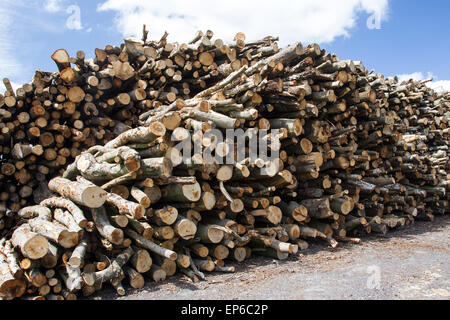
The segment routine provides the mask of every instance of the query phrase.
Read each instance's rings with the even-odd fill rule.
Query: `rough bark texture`
[[[32,231],[32,226],[25,224],[15,230],[11,238],[12,246],[19,248],[23,256],[32,259],[38,259],[44,257],[47,253],[49,246],[47,239],[40,235]]]
[[[342,242],[359,243],[364,235],[407,226],[417,220],[433,220],[436,215],[449,213],[449,126],[450,94],[436,92],[426,86],[426,81],[400,81],[367,70],[360,61],[343,60],[313,44],[305,46],[299,43],[283,48],[278,47],[277,38],[270,37],[248,42],[243,33],[237,33],[233,43],[226,45],[210,31],[198,33],[189,44],[169,42],[167,32],[160,40],[150,41],[145,29],[143,40],[126,39],[124,45],[97,48],[93,60],[80,51],[73,59],[64,49],[57,50],[52,57],[58,68],[58,73],[37,71],[31,82],[14,91],[9,80],[4,78],[6,93],[0,96],[0,228],[1,290],[7,299],[16,296],[24,282],[29,294],[57,300],[78,292],[88,296],[110,284],[122,296],[128,283],[137,288],[143,285],[142,273],[159,282],[179,270],[195,282],[211,271],[234,272],[233,268],[225,266],[227,260],[243,261],[256,254],[282,260],[307,248],[309,239],[315,239],[334,249]],[[232,138],[226,129],[238,129]]]
[[[56,192],[78,204],[91,208],[97,208],[101,207],[104,203],[106,199],[106,194],[101,188],[94,186],[87,186],[77,182],[72,181],[62,178],[53,178],[49,183],[49,189]]]

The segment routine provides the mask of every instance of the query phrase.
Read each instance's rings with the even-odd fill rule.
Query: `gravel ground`
[[[283,300],[324,299],[450,299],[450,216],[436,218],[434,222],[417,222],[413,225],[390,233],[386,236],[367,236],[361,245],[342,244],[336,249],[327,248],[322,242],[311,243],[309,249],[285,261],[277,261],[261,257],[252,258],[240,264],[232,263],[236,268],[236,273],[232,274],[215,273],[207,275],[207,280],[194,284],[185,277],[180,275],[175,276],[161,283],[148,282],[145,288],[138,290],[127,288],[127,296],[120,297],[108,286],[100,293],[89,299],[122,299],[145,300],[153,299],[194,300],[223,299],[279,299]]]

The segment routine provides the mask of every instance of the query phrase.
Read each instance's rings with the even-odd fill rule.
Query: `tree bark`
[[[71,248],[77,245],[79,240],[78,233],[76,232],[72,232],[67,229],[57,225],[49,221],[38,218],[29,220],[29,224],[31,227],[33,232],[37,233],[58,244],[64,248]]]
[[[122,268],[128,261],[131,257],[133,253],[133,249],[130,247],[126,249],[114,259],[109,267],[101,271],[89,273],[85,273],[82,275],[83,279],[87,285],[93,286],[96,282],[104,282],[119,278],[120,278],[123,273]]]
[[[175,260],[177,259],[177,255],[174,251],[166,249],[160,246],[159,246],[153,242],[144,238],[140,235],[134,231],[126,228],[125,232],[128,236],[135,240],[136,243],[140,246],[150,250],[151,251],[157,254],[170,259],[171,260]]]
[[[91,213],[95,224],[98,231],[100,235],[112,243],[116,245],[121,245],[124,239],[123,230],[114,227],[110,223],[104,207],[95,209],[91,209]]]
[[[84,215],[82,210],[74,203],[71,200],[62,198],[52,197],[41,202],[40,205],[50,207],[55,207],[64,208],[68,210],[72,215],[77,224],[82,228],[85,228],[88,222]]]
[[[53,178],[49,183],[49,189],[56,192],[78,204],[91,208],[97,208],[101,207],[104,203],[106,199],[106,193],[101,188],[92,186],[87,186],[80,183],[71,181],[63,178]]]
[[[11,238],[11,241],[14,247],[18,247],[23,256],[32,259],[39,259],[45,256],[49,249],[49,244],[47,239],[43,236],[33,232],[31,226],[27,224],[24,224],[14,231]]]

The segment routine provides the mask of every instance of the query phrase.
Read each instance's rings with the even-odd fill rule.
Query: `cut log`
[[[134,253],[130,260],[131,265],[140,273],[145,273],[150,270],[150,268],[153,262],[151,257],[147,250],[135,247],[133,247]]]
[[[328,198],[322,198],[320,199],[310,199],[301,201],[301,204],[307,208],[308,214],[311,217],[321,219],[332,217],[333,213],[330,208],[330,202]]]
[[[267,209],[255,210],[249,212],[251,215],[257,218],[260,218],[272,224],[276,225],[280,223],[282,218],[282,214],[281,209],[275,206],[270,206]]]
[[[160,267],[154,264],[153,264],[149,272],[149,275],[153,281],[158,282],[164,281],[165,280],[167,275],[166,274],[164,270]]]
[[[150,206],[151,202],[151,201],[147,195],[141,190],[138,188],[133,186],[130,193],[133,198],[141,205],[145,208],[147,208]]]
[[[63,178],[53,178],[49,183],[49,189],[69,199],[78,204],[91,208],[99,208],[103,205],[106,200],[106,192],[100,188],[95,186],[87,186],[80,183],[71,181]]]
[[[86,284],[92,286],[98,282],[104,283],[102,282],[110,281],[114,279],[120,278],[123,272],[122,268],[128,261],[131,257],[133,253],[133,249],[130,247],[126,249],[114,259],[109,267],[101,271],[88,273],[84,273],[82,276]]]
[[[85,228],[87,224],[87,220],[84,215],[82,210],[71,201],[67,199],[54,197],[53,197],[46,199],[41,202],[40,205],[48,207],[55,207],[64,208],[68,210],[72,215],[74,219],[78,224],[81,228]]]
[[[32,231],[43,236],[48,239],[58,244],[64,248],[71,248],[77,245],[79,241],[79,236],[77,232],[73,232],[61,226],[55,224],[49,221],[38,218],[29,220],[29,224],[32,229]]]
[[[100,235],[112,243],[118,245],[122,244],[124,238],[123,231],[111,225],[105,210],[104,207],[95,209],[91,209],[91,214],[97,229]]]
[[[127,275],[131,286],[132,287],[136,289],[140,289],[144,287],[145,283],[145,280],[143,276],[138,272],[132,268],[125,266],[123,269],[125,274]]]
[[[200,200],[201,194],[201,189],[199,183],[193,184],[173,184],[166,186],[161,189],[162,196],[165,201],[190,202],[196,202]]]
[[[83,235],[83,230],[77,223],[74,218],[69,211],[66,211],[59,208],[58,208],[54,210],[53,216],[54,220],[67,227],[69,231],[78,232],[80,239]],[[87,225],[87,220],[86,223]]]
[[[197,231],[197,227],[195,223],[188,219],[180,215],[179,214],[177,220],[175,223],[173,227],[174,232],[175,231],[176,235],[185,240],[189,240],[195,237]]]
[[[44,237],[32,231],[31,225],[25,224],[20,227],[16,229],[12,235],[11,241],[14,247],[19,248],[23,256],[32,259],[39,259],[45,256],[49,249],[49,245],[48,240]]]
[[[154,261],[156,265],[160,267],[161,269],[165,271],[167,277],[168,276],[169,277],[174,275],[175,274],[177,269],[177,265],[176,262],[167,258],[165,258],[159,255],[155,255],[154,257]]]
[[[72,253],[68,262],[71,266],[77,268],[81,268],[84,264],[84,260],[86,253],[88,245],[88,242],[87,237],[83,237],[79,243],[75,248]]]
[[[308,210],[304,206],[297,203],[297,202],[292,201],[288,203],[281,202],[277,205],[282,211],[282,213],[286,216],[293,218],[295,221],[302,222],[306,220],[308,216]]]
[[[15,279],[12,275],[9,268],[8,264],[0,255],[0,297],[5,300],[11,300],[15,298],[21,297],[25,292],[26,288],[26,282],[21,279]]]
[[[175,260],[177,259],[177,255],[174,251],[166,249],[158,245],[151,241],[144,238],[140,235],[134,231],[126,228],[125,232],[128,236],[135,240],[138,245],[151,251],[157,254],[170,259],[171,260]]]
[[[106,196],[106,201],[107,203],[115,206],[119,211],[119,213],[124,214],[128,214],[132,216],[136,219],[140,219],[144,217],[145,213],[145,208],[139,204],[127,200],[116,194],[111,193],[107,193]]]
[[[56,50],[51,57],[55,62],[59,70],[60,71],[61,71],[69,67],[70,67],[70,57],[66,50],[64,49],[58,49],[60,50]]]
[[[52,243],[49,243],[49,246],[48,251],[46,255],[40,259],[41,264],[43,267],[48,269],[56,267],[57,264],[60,256],[60,251],[58,247]]]
[[[13,277],[17,279],[21,279],[23,276],[23,272],[19,266],[19,259],[18,255],[13,249],[13,247],[10,241],[4,241],[2,245],[0,241],[0,252],[4,257],[6,262],[7,262],[9,270]]]
[[[197,230],[196,237],[200,237],[201,241],[205,243],[217,244],[221,242],[224,236],[224,232],[216,228],[212,225],[208,225],[198,224],[197,226]]]
[[[167,226],[173,225],[176,221],[178,217],[178,211],[175,207],[167,206],[162,208],[155,211],[153,216],[149,218],[151,219],[151,221],[155,223],[159,226],[160,226],[169,225]]]

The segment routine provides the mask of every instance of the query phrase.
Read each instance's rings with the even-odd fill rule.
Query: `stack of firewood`
[[[148,41],[145,27],[143,40],[128,39],[119,47],[107,46],[104,50],[96,49],[96,59],[86,59],[81,51],[73,59],[62,49],[52,55],[60,71],[56,73],[37,72],[33,82],[14,92],[10,87],[0,102],[2,151],[0,227],[5,237],[0,243],[0,297],[7,299],[25,296],[35,299],[75,299],[77,291],[88,297],[109,282],[119,294],[125,294],[124,283],[142,289],[146,280],[161,281],[180,271],[193,281],[205,278],[204,272],[234,272],[234,267],[225,265],[227,261],[243,261],[254,254],[283,259],[309,246],[307,240],[321,239],[334,248],[340,241],[358,243],[361,235],[373,232],[386,234],[387,230],[412,223],[417,219],[433,220],[434,215],[448,213],[449,167],[448,161],[450,102],[448,95],[439,94],[425,86],[427,81],[398,83],[397,79],[369,72],[360,61],[342,60],[314,44],[304,47],[299,43],[280,49],[272,36],[256,41],[246,41],[244,34],[238,32],[232,44],[225,45],[210,32],[198,33],[189,44],[169,43],[166,34],[158,41]],[[279,155],[270,158],[247,156],[249,147],[239,149],[237,140],[219,138],[211,129],[225,137],[227,129],[242,129],[242,139],[257,136],[265,142],[258,152]],[[200,153],[184,154],[187,146]],[[220,162],[227,157],[238,161]],[[247,155],[242,159],[237,155],[241,152]]]

